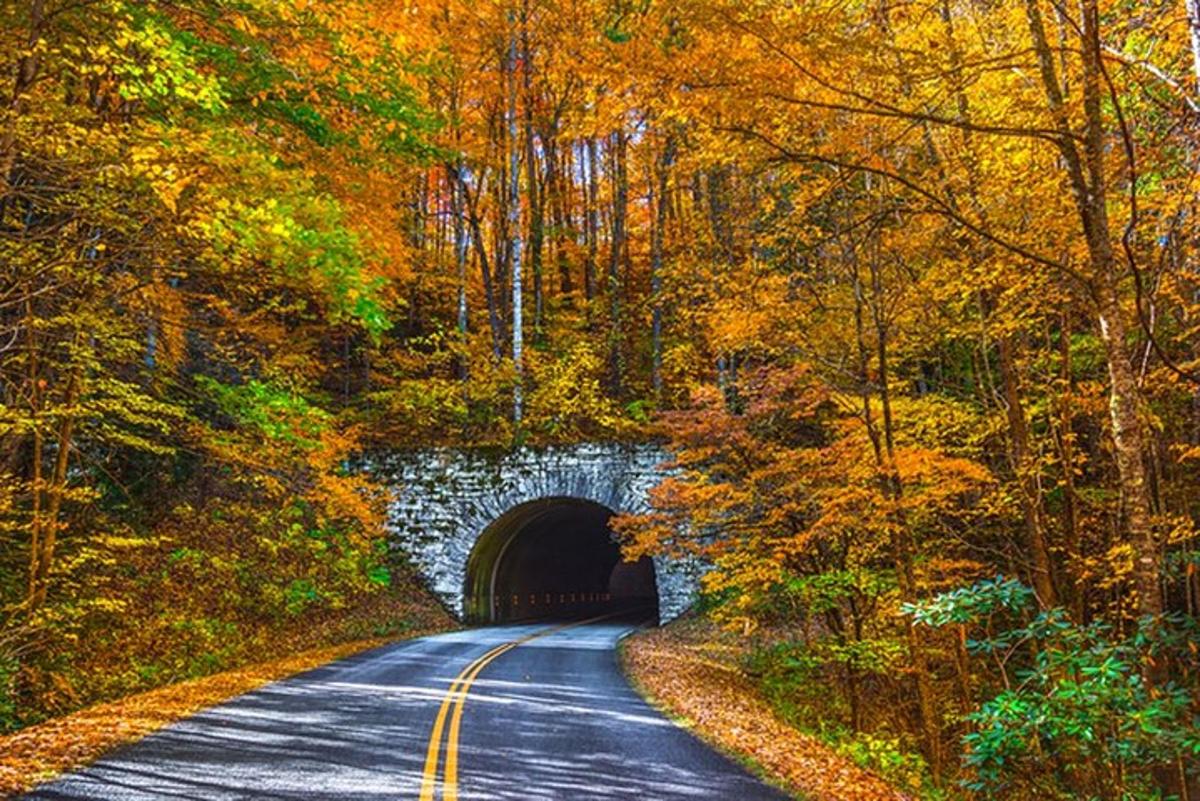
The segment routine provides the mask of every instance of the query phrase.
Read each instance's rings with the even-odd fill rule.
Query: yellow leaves
[[[759,272],[754,264],[742,265],[727,276],[719,277],[716,294],[721,300],[706,317],[711,348],[716,354],[746,350],[770,352],[781,344],[773,335],[781,316],[788,313],[779,301],[786,296],[785,279],[781,276],[762,271],[761,277],[754,275]],[[728,283],[728,294],[721,292],[721,285]]]
[[[1174,448],[1177,461],[1182,462],[1192,462],[1200,460],[1200,446],[1189,446],[1179,445]]]
[[[966,459],[949,457],[938,451],[926,448],[913,447],[897,449],[895,460],[895,465],[902,481],[906,486],[915,487],[922,493],[922,500],[936,502],[945,500],[976,488],[993,480],[989,471],[980,464]]]
[[[172,153],[157,143],[146,142],[135,145],[130,152],[131,171],[134,175],[148,182],[153,192],[163,205],[173,214],[178,212],[177,206],[179,198],[192,181],[194,176],[188,174]]]
[[[630,428],[631,422],[603,389],[601,380],[605,367],[604,359],[590,342],[577,342],[566,353],[543,356],[535,352],[530,354],[527,364],[532,389],[528,397],[528,412],[531,425],[541,428],[550,438],[571,437],[587,431],[594,436],[619,436]]]
[[[1197,524],[1192,518],[1184,514],[1165,515],[1158,523],[1165,533],[1163,541],[1167,548],[1183,546],[1185,548],[1196,542],[1200,533]]]
[[[305,63],[309,70],[315,73],[322,73],[331,67],[333,62],[327,53],[315,50],[309,50],[304,55]]]
[[[129,697],[118,701],[97,705],[71,715],[55,719],[0,738],[0,796],[9,797],[24,793],[47,778],[83,766],[116,747],[135,741],[168,724],[265,684],[384,643],[386,639],[357,640],[342,644],[305,648],[305,640],[281,641],[277,646],[290,655]],[[447,627],[444,616],[441,621],[426,620],[407,633],[411,636]],[[384,610],[392,613],[410,610]]]
[[[703,588],[710,593],[719,594],[731,589],[739,591],[733,606],[742,610],[751,611],[755,601],[753,594],[763,592],[778,582],[783,575],[780,561],[770,553],[754,552],[751,548],[737,547],[722,547],[714,560],[714,569],[706,573],[702,579]]]
[[[922,588],[930,594],[955,589],[987,575],[991,566],[975,560],[935,554],[917,565],[917,578]]]
[[[1094,576],[1095,586],[1102,589],[1109,589],[1122,586],[1133,574],[1135,553],[1133,546],[1127,542],[1121,542],[1113,545],[1099,557],[1086,559],[1084,563],[1088,573]]]
[[[248,16],[238,13],[234,13],[230,15],[230,20],[236,29],[250,36],[257,36],[259,32],[259,28],[255,24]]]
[[[764,768],[803,797],[823,801],[900,801],[907,797],[823,743],[781,720],[743,668],[750,656],[756,622],[752,619],[736,621],[735,632],[721,633],[703,619],[692,618],[642,632],[626,640],[622,653],[626,672],[660,704],[679,717],[686,719],[700,736]]]

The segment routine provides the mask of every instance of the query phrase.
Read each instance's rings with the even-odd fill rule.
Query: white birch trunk
[[[513,414],[514,423],[520,424],[523,416],[523,309],[522,268],[521,207],[519,170],[520,164],[519,135],[517,113],[517,81],[516,77],[518,45],[517,12],[510,13],[512,25],[510,36],[508,58],[508,97],[507,122],[509,145],[509,177],[508,229],[511,260],[512,322],[512,356],[516,373]]]

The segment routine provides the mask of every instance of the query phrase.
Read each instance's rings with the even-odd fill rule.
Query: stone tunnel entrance
[[[614,512],[598,503],[570,498],[546,498],[517,505],[492,522],[478,538],[467,561],[464,613],[470,623],[536,620],[576,620],[604,614],[656,623],[660,614],[653,561],[647,558],[625,563],[607,525]]]

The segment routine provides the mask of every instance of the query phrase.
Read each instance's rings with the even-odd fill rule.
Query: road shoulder
[[[63,774],[86,766],[114,749],[137,741],[165,726],[265,685],[380,646],[429,634],[435,631],[412,630],[399,637],[373,638],[313,649],[279,659],[227,671],[202,678],[178,683],[97,705],[29,727],[0,738],[0,799],[13,798]]]
[[[714,628],[705,621],[690,618],[628,636],[621,645],[621,666],[631,683],[650,703],[721,751],[733,757],[766,780],[808,801],[906,801],[907,796],[833,751],[824,744],[779,720],[748,678],[737,667],[736,648],[717,637]]]

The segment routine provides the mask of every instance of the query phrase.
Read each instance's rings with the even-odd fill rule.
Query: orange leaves
[[[281,638],[269,652],[292,652],[289,656],[251,665],[99,705],[0,738],[0,797],[8,798],[27,791],[58,774],[81,767],[120,745],[131,743],[170,723],[267,683],[382,644],[386,638],[362,639],[335,645],[311,642],[311,634],[300,637]],[[412,607],[393,602],[378,605],[375,613],[413,615],[415,626],[406,631],[406,637],[447,629],[451,624],[440,609]]]
[[[786,277],[764,270],[762,265],[750,263],[741,265],[721,276],[715,276],[714,303],[703,319],[708,331],[708,343],[715,353],[744,352],[771,353],[787,345],[787,341],[779,335],[779,320],[786,315],[787,283]]]
[[[994,480],[990,472],[980,464],[967,459],[950,457],[936,450],[917,447],[897,449],[895,467],[905,487],[912,494],[906,500],[913,512],[945,510],[965,494],[979,490]]]
[[[710,390],[696,394],[694,408],[665,416],[678,472],[664,479],[651,494],[652,513],[618,518],[615,528],[632,555],[698,553],[713,566],[704,579],[704,590],[718,600],[711,614],[726,624],[746,631],[779,613],[791,581],[823,571],[892,571],[900,536],[930,541],[988,513],[988,506],[975,507],[996,487],[992,473],[978,461],[937,446],[939,437],[965,454],[976,422],[954,403],[908,402],[895,404],[909,416],[898,429],[894,460],[876,453],[867,425],[851,405],[835,404],[837,393],[807,364],[795,363],[747,372],[733,396]],[[931,548],[930,555],[943,560],[922,574],[943,587],[949,576],[969,573],[977,564]]]
[[[748,652],[746,635],[721,634],[700,619],[687,619],[660,629],[644,632],[626,640],[623,652],[624,668],[653,701],[685,720],[700,737],[765,769],[766,773],[812,801],[904,801],[907,797],[824,744],[781,721],[739,666]]]

